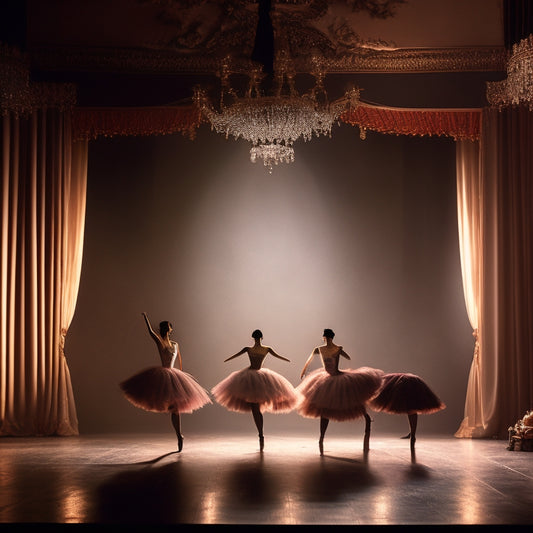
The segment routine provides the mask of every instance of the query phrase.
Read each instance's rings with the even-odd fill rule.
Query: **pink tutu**
[[[330,374],[324,369],[317,369],[310,373],[297,387],[297,391],[301,393],[303,398],[297,409],[300,415],[309,418],[318,418],[322,417],[338,421],[342,421],[360,418],[366,413],[365,404],[378,392],[383,374],[382,370],[366,367],[362,367],[355,370],[349,369],[341,371],[337,374]]]
[[[409,373],[388,373],[383,376],[382,386],[378,394],[369,404],[374,411],[381,411],[393,414],[430,414],[445,409],[445,405],[420,377]]]
[[[258,403],[262,412],[291,412],[298,402],[299,397],[295,389],[289,381],[278,373],[266,368],[256,370],[248,367],[234,372],[212,388],[212,392],[216,401],[230,411],[243,412],[250,412],[251,403]]]
[[[120,386],[126,398],[136,407],[153,412],[170,412],[177,411],[181,413],[189,413],[207,404],[212,403],[207,392],[196,380],[192,375],[177,369],[159,366],[145,369],[122,382]]]

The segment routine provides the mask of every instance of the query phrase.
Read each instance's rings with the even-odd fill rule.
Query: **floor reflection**
[[[188,522],[188,516],[184,513],[189,509],[191,501],[200,499],[200,495],[194,489],[195,484],[179,460],[164,465],[120,472],[113,475],[98,487],[95,500],[97,509],[92,521],[102,523],[165,523]]]
[[[221,505],[230,506],[240,506],[244,507],[257,505],[262,506],[272,506],[280,503],[283,494],[280,489],[282,482],[280,478],[280,473],[270,470],[265,467],[264,454],[260,454],[253,460],[249,460],[244,463],[239,463],[231,465],[224,479],[223,501]]]
[[[314,439],[282,436],[268,438],[264,453],[260,453],[257,444],[242,436],[214,438],[190,438],[183,452],[177,454],[171,437],[134,437],[61,440],[56,447],[53,440],[31,439],[0,440],[0,523],[170,524],[353,525],[492,524],[533,524],[533,497],[530,488],[533,481],[533,465],[529,454],[507,451],[504,443],[496,441],[463,442],[456,439],[419,439],[415,456],[396,438],[375,438],[368,454],[354,448],[353,439],[331,438],[322,457]]]
[[[310,462],[303,467],[299,478],[295,481],[300,488],[300,495],[304,500],[312,502],[334,502],[364,491],[379,482],[378,478],[374,475],[366,460],[359,460],[325,455],[318,461]]]

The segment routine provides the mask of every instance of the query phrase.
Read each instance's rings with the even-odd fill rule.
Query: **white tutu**
[[[383,374],[382,370],[366,367],[362,367],[355,370],[348,369],[331,374],[322,368],[312,372],[298,385],[297,390],[303,397],[297,408],[298,413],[302,416],[309,418],[326,418],[338,421],[342,421],[360,418],[366,413],[366,403],[378,392]]]
[[[263,368],[256,370],[248,367],[234,372],[212,388],[212,393],[216,401],[229,410],[239,412],[249,412],[251,408],[250,404],[254,403],[259,404],[261,411],[270,412],[291,412],[298,403],[299,396],[292,384],[285,378],[279,374],[267,368]]]
[[[134,405],[147,411],[160,412],[172,412],[189,413],[211,403],[208,393],[196,380],[193,376],[178,369],[159,366],[145,369],[122,382],[120,386],[126,398]]]

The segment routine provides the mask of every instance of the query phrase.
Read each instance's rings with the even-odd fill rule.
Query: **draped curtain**
[[[533,233],[533,156],[530,148],[533,141],[533,113],[524,107],[513,107],[500,110],[484,109],[482,121],[483,127],[478,153],[476,144],[458,143],[457,155],[458,210],[462,268],[468,314],[477,340],[468,383],[464,417],[456,437],[506,437],[508,428],[533,407],[533,282],[532,277]]]
[[[74,312],[81,269],[85,212],[87,166],[87,141],[72,143],[71,110],[67,102],[72,96],[58,86],[33,85],[28,82],[25,72],[10,59],[2,64],[2,78],[0,89],[2,111],[1,150],[1,179],[0,338],[0,436],[78,435],[78,423],[68,364],[63,350],[65,337]]]
[[[533,0],[503,0],[504,41],[506,48],[510,50],[514,44],[527,37],[533,33]]]
[[[87,164],[87,142],[71,143],[69,114],[56,110],[37,110],[26,119],[8,115],[3,117],[2,150],[2,230],[0,346],[1,350],[0,413],[0,435],[74,435],[78,433],[78,424],[68,365],[63,349],[65,336],[74,313],[81,267],[84,225]]]
[[[474,343],[473,359],[468,380],[467,395],[465,405],[464,419],[461,428],[455,436],[474,436],[474,429],[483,426],[483,417],[481,407],[481,400],[482,392],[480,380],[479,333],[479,316],[481,293],[480,281],[481,255],[481,217],[479,159],[479,141],[457,141],[456,146],[456,167],[458,228],[462,278],[465,302],[468,317],[473,331]]]

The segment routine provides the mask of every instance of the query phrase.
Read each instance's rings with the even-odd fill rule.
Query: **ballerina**
[[[182,370],[182,359],[178,343],[170,339],[170,335],[173,330],[171,323],[167,321],[160,322],[160,330],[159,334],[153,330],[146,313],[142,313],[150,335],[156,344],[160,355],[162,366],[147,367],[119,384],[127,400],[137,407],[149,411],[171,413],[171,419],[178,441],[178,453],[183,449],[183,436],[181,432],[181,426],[180,413],[190,413],[212,402],[207,391],[198,383],[194,377]],[[177,358],[179,369],[173,367]]]
[[[298,401],[299,397],[293,385],[283,376],[267,368],[262,368],[263,361],[268,354],[285,361],[290,362],[290,360],[278,354],[269,346],[261,345],[263,335],[260,330],[253,330],[252,337],[255,341],[253,346],[243,348],[238,352],[223,361],[227,362],[245,353],[249,356],[250,366],[232,373],[213,387],[211,391],[216,401],[230,411],[239,412],[252,412],[254,422],[258,431],[260,451],[264,450],[263,417],[263,412],[288,413],[294,409]]]
[[[425,382],[419,376],[409,373],[388,373],[383,376],[382,385],[376,397],[371,400],[369,407],[374,411],[392,414],[407,414],[410,431],[404,438],[409,438],[411,451],[415,448],[418,414],[430,414],[443,410],[446,406]]]
[[[326,431],[330,420],[341,421],[352,420],[364,417],[365,421],[364,452],[368,451],[371,425],[371,419],[367,412],[365,405],[377,392],[381,384],[382,370],[365,367],[354,369],[339,370],[339,360],[341,356],[350,360],[350,356],[344,351],[343,347],[333,343],[334,333],[331,329],[325,329],[323,333],[324,345],[315,347],[305,364],[301,372],[302,381],[296,389],[302,394],[303,398],[297,409],[300,415],[309,418],[320,418],[320,430],[319,447],[320,455],[323,455],[323,443]],[[304,378],[307,369],[315,355],[320,355],[323,363],[323,368],[315,370]]]

